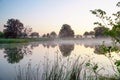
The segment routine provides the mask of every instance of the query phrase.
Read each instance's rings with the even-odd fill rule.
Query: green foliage
[[[96,64],[95,64],[92,69],[94,70],[92,71],[96,71],[98,69],[98,65]]]
[[[90,66],[91,65],[88,61],[88,63],[86,63],[86,66]]]
[[[114,76],[110,77],[99,77],[99,80],[116,80],[120,80],[115,78],[117,77]]]
[[[27,39],[2,39],[4,38],[0,39],[0,43],[22,43],[29,42],[29,40]]]
[[[0,38],[3,38],[4,37],[4,33],[2,32],[0,32]]]
[[[107,37],[106,33],[105,35],[105,29],[106,31],[110,29],[109,28],[103,27],[96,27],[94,28],[95,36],[96,37]]]
[[[115,39],[115,41],[120,42],[120,23],[119,23],[115,25],[114,25],[110,31],[110,29],[106,29],[104,30],[104,34],[108,35]]]
[[[96,9],[94,10],[90,10],[90,12],[100,19],[101,19],[102,23],[98,22],[95,22],[94,24],[99,26],[103,26],[107,28],[109,27],[107,26],[111,26],[112,27],[111,31],[110,29],[105,29],[104,33],[107,35],[111,36],[113,38],[118,42],[120,41],[120,11],[118,11],[115,13],[113,13],[113,16],[115,18],[111,18],[112,16],[107,16],[105,11],[104,11],[100,9]],[[120,3],[119,1],[116,5],[116,6],[120,7]]]
[[[120,60],[115,60],[117,61],[113,64],[115,64],[117,68],[117,70],[119,73],[120,75]]]
[[[106,17],[103,15],[106,15],[106,12],[100,9],[94,9],[96,10],[91,10],[89,11],[93,13],[91,14],[97,15],[95,16],[103,19]]]
[[[119,47],[115,46],[107,46],[103,44],[99,46],[99,50],[98,53],[103,54],[114,52],[119,52],[120,51]]]
[[[116,60],[115,64],[116,66],[120,66],[120,60]]]
[[[94,22],[94,25],[103,26],[102,24],[98,22]]]
[[[11,39],[9,38],[10,39],[2,38],[0,39],[0,43],[4,43],[2,44],[7,43],[24,43],[38,41],[36,42],[43,41],[41,42],[46,41],[52,41],[54,39],[46,38],[23,38],[25,39],[21,38],[13,39],[12,37]]]

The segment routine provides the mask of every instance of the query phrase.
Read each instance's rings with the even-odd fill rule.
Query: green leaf
[[[116,66],[120,66],[120,60],[118,60],[114,63]]]
[[[98,68],[98,65],[96,63],[94,67],[93,65],[93,69],[95,72]]]

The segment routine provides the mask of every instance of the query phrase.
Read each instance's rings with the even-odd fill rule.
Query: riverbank
[[[49,41],[53,39],[43,38],[23,38],[13,39],[9,39],[1,38],[0,40],[0,44],[11,43],[26,43],[31,42],[44,41]]]
[[[28,42],[28,39],[0,39],[0,43],[24,43]]]

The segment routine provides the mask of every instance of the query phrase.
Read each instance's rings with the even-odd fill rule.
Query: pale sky
[[[116,6],[116,3],[120,1],[120,0],[0,0],[0,30],[3,30],[3,25],[6,24],[7,20],[12,18],[17,19],[19,19],[24,25],[25,26],[31,26],[33,29],[33,31],[36,31],[40,33],[40,35],[41,35],[48,32],[54,31],[57,33],[59,33],[59,31],[61,28],[63,24],[69,24],[72,28],[74,30],[75,34],[82,34],[86,31],[90,31],[91,30],[95,27],[93,24],[95,22],[100,19],[95,17],[95,16],[90,13],[90,10],[99,9],[105,10],[107,13],[111,14],[119,10],[118,9]]]

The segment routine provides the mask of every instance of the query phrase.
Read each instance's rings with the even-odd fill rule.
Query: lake
[[[60,40],[52,41],[40,42],[36,42],[17,44],[0,44],[0,80],[13,80],[17,78],[15,77],[19,75],[19,69],[20,67],[23,71],[25,69],[28,64],[30,64],[32,68],[33,71],[36,71],[33,69],[36,69],[36,66],[39,66],[40,72],[41,75],[43,73],[45,68],[48,69],[57,61],[60,66],[61,64],[62,66],[63,62],[68,69],[71,64],[68,64],[74,62],[79,56],[79,61],[77,62],[91,62],[93,66],[94,65],[97,64],[98,66],[98,72],[100,75],[107,76],[111,76],[115,74],[116,72],[116,68],[113,62],[116,60],[120,59],[120,53],[116,53],[114,52],[111,54],[105,54],[107,55],[99,54],[98,51],[98,45],[101,45],[105,40],[106,45],[111,45],[112,43],[112,41],[107,39],[100,39],[96,40],[90,39],[84,39],[80,40],[74,40],[76,41],[70,40]],[[84,66],[83,69],[84,71]],[[46,65],[48,66],[45,66]],[[81,75],[82,77],[82,74]]]

